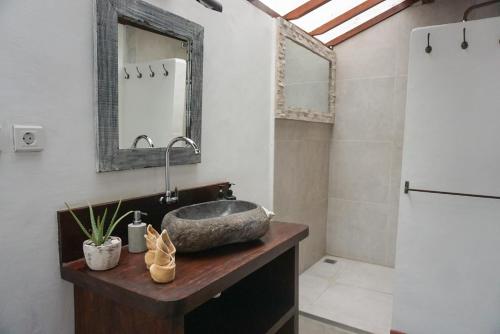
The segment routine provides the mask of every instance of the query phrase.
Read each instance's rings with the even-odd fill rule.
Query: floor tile
[[[388,294],[378,292],[366,289],[362,289],[342,284],[335,284],[330,287],[311,305],[307,307],[304,311],[327,319],[331,319],[336,322],[367,331],[376,334],[386,334],[390,331],[392,307],[392,296]]]
[[[327,326],[326,322],[340,324],[354,329],[376,334],[387,334],[390,330],[392,314],[392,291],[393,269],[386,267],[330,256],[326,256],[301,275],[299,279],[299,307],[300,311],[320,319],[326,319],[324,325]],[[307,328],[313,328],[311,333],[330,333],[327,327],[322,328],[316,323],[305,320]],[[326,258],[338,261],[334,264],[324,263]]]
[[[344,261],[338,261],[338,258],[328,256],[324,257],[309,268],[306,272],[311,275],[327,279],[331,281],[337,278],[342,270],[344,266]],[[328,259],[332,259],[338,262],[334,264],[324,262]]]
[[[355,261],[343,260],[343,264],[342,269],[335,282],[342,284],[349,285],[361,288],[373,290],[389,294],[392,294],[393,284],[393,275],[394,271],[392,268]]]
[[[299,307],[311,305],[328,289],[329,285],[328,280],[323,278],[312,275],[303,272],[299,279]]]

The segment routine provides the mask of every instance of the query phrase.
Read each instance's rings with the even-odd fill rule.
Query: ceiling
[[[281,17],[293,23],[305,31],[319,40],[327,46],[331,47],[335,46],[397,13],[411,6],[420,0],[247,0],[273,17]],[[432,0],[423,0],[422,2],[432,2]]]

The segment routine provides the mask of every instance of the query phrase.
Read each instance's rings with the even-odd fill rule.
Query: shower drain
[[[324,259],[324,262],[329,264],[333,264],[332,265],[336,263],[337,263],[337,261],[332,259]]]

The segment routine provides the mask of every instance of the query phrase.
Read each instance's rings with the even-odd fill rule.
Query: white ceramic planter
[[[120,258],[121,250],[122,243],[120,237],[110,237],[103,245],[99,246],[94,245],[91,240],[84,241],[83,246],[83,250],[86,262],[89,268],[93,270],[106,270],[110,269],[114,267],[118,264]]]

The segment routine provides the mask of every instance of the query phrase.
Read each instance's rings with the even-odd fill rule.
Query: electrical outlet
[[[14,150],[15,152],[26,151],[42,151],[45,143],[45,139],[43,127],[39,126],[17,125],[13,125],[13,136]]]

